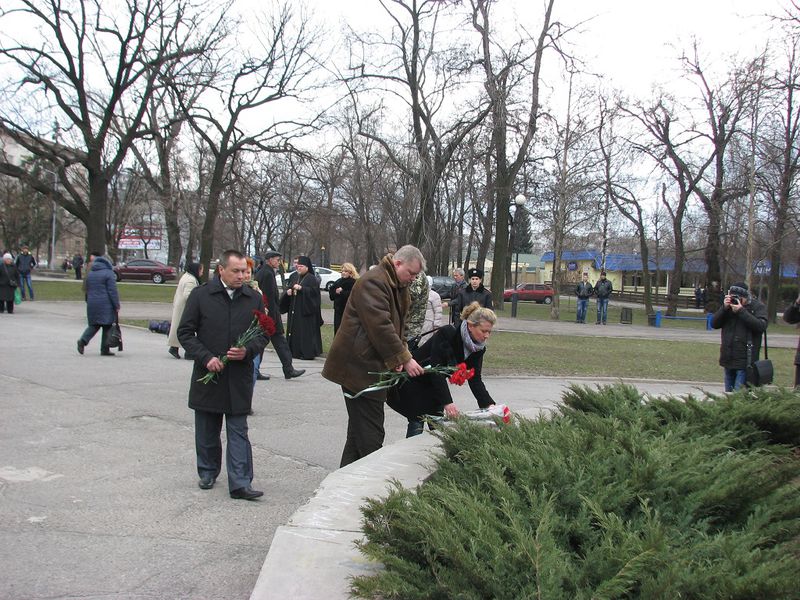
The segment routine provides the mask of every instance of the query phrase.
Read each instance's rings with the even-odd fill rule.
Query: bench
[[[664,315],[661,310],[657,310],[654,315],[648,315],[648,323],[653,326],[658,328],[662,327],[662,321],[665,319],[695,321],[706,321],[706,330],[713,330],[711,322],[713,314],[709,313],[704,317],[672,316]]]

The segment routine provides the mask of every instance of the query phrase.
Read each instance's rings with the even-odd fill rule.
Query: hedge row
[[[365,539],[360,545],[362,553],[386,566],[378,575],[353,579],[353,596],[378,599],[614,599],[800,599],[800,557],[798,551],[800,508],[798,497],[800,418],[800,396],[795,392],[758,390],[720,397],[673,399],[645,399],[633,387],[621,385],[592,389],[574,386],[566,393],[559,413],[552,420],[520,420],[498,429],[462,423],[441,433],[444,451],[431,478],[414,491],[395,487],[384,500],[371,499],[363,509]]]

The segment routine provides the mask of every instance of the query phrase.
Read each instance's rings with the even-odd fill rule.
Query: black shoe
[[[101,351],[101,356],[115,356],[115,353],[112,352],[108,350],[104,351]]]
[[[86,343],[79,339],[77,342],[77,350],[79,354],[83,355],[86,344]]]
[[[270,380],[270,375],[266,374],[261,374],[263,373],[258,372],[256,378],[256,380],[261,381],[265,381]]]
[[[240,488],[230,491],[230,497],[234,499],[254,500],[264,495],[262,491],[253,490],[250,486],[246,487]]]
[[[215,483],[215,478],[208,476],[210,477],[201,477],[198,483],[198,488],[205,490],[212,489]]]
[[[287,371],[284,373],[287,380],[292,378],[296,378],[299,377],[305,373],[304,369],[297,370],[295,369],[290,370],[292,371]]]
[[[178,347],[169,347],[168,351],[174,358],[178,359],[182,358],[180,356]]]

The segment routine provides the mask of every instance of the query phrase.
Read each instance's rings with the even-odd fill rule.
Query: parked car
[[[130,280],[150,280],[154,283],[162,283],[176,278],[176,269],[158,261],[147,259],[135,259],[124,263],[120,263],[113,267],[117,281]]]
[[[320,281],[320,288],[328,291],[330,288],[341,276],[340,272],[328,268],[315,266],[314,269]],[[276,279],[277,285],[280,289],[282,287],[282,283],[280,274],[276,274]],[[291,271],[284,274],[284,277],[287,281],[293,271]]]
[[[440,295],[443,300],[448,299],[452,287],[455,283],[455,278],[448,276],[432,276],[432,281],[431,288]]]
[[[503,293],[504,301],[509,301],[515,291],[518,295],[518,300],[533,301],[538,303],[551,304],[553,300],[554,290],[551,285],[530,283],[523,283],[517,285],[516,289],[505,289]]]

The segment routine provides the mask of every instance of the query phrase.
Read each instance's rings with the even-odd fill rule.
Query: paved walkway
[[[291,382],[277,376],[280,372],[274,353],[267,354],[265,369],[274,379],[258,384],[250,426],[256,469],[255,487],[266,492],[261,502],[231,501],[223,484],[208,492],[197,489],[194,468],[193,417],[186,405],[191,363],[167,355],[166,337],[136,328],[124,327],[125,351],[112,358],[99,357],[99,337],[92,341],[83,357],[77,354],[74,344],[85,324],[83,303],[22,303],[14,315],[0,315],[0,402],[3,412],[0,436],[0,598],[189,598],[202,600],[249,598],[275,533],[313,494],[325,477],[337,468],[347,419],[338,387],[320,377],[322,360],[296,362],[309,373]],[[568,382],[560,378],[489,378],[487,385],[497,399],[522,412],[551,408]],[[685,394],[702,388],[718,392],[717,384],[671,383],[641,380],[635,383],[646,392]],[[169,318],[168,304],[124,304],[123,318]],[[387,410],[387,445],[404,439],[405,421]],[[515,321],[516,329],[546,332],[552,323]],[[457,390],[457,403],[464,409],[475,408],[467,388]],[[626,325],[601,328],[605,335]],[[597,378],[578,382],[598,384]],[[502,318],[501,328],[511,326]]]

